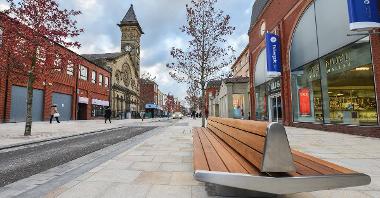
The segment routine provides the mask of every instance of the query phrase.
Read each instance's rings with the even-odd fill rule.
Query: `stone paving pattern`
[[[83,175],[75,180],[57,189],[46,196],[63,198],[80,197],[144,197],[183,198],[190,197],[195,198],[208,197],[203,183],[198,182],[193,179],[192,156],[192,140],[191,127],[200,125],[198,121],[186,120],[191,123],[187,126],[170,126],[163,132],[157,135]],[[354,198],[363,197],[380,197],[380,152],[380,140],[378,139],[353,136],[341,134],[294,128],[287,128],[291,147],[355,170],[369,174],[373,180],[371,186],[359,187],[336,190],[314,192],[283,196],[287,198],[322,198],[350,197]]]
[[[157,133],[136,146],[111,158],[111,159],[50,192],[45,197],[57,197],[61,198],[84,197],[158,197],[168,198],[173,197],[177,198],[188,197],[197,198],[208,197],[203,183],[198,182],[193,179],[192,156],[192,139],[191,128],[200,125],[200,121],[187,119],[168,127],[164,127]],[[380,139],[362,137],[307,129],[287,128],[290,143],[293,148],[352,169],[356,171],[368,174],[372,177],[372,183],[368,186],[326,191],[280,196],[284,198],[374,198],[380,197]]]

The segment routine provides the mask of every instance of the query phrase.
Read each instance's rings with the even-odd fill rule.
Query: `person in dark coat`
[[[111,111],[110,107],[107,107],[105,110],[105,122],[106,124],[108,119],[110,123],[112,123],[111,120],[112,111]]]

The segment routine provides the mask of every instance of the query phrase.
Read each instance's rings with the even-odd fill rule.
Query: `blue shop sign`
[[[281,52],[280,37],[277,35],[270,33],[266,33],[266,42],[267,62],[267,71],[268,77],[273,77],[280,76],[281,74]]]
[[[157,105],[155,104],[146,104],[145,107],[145,109],[157,109]]]
[[[380,21],[379,4],[378,0],[348,0],[349,17],[350,21],[350,29],[356,31],[365,31],[380,27]]]

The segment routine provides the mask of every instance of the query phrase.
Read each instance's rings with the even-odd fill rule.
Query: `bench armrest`
[[[293,158],[284,126],[278,123],[270,123],[267,128],[267,132],[265,142],[261,172],[295,172],[296,168],[293,161]]]

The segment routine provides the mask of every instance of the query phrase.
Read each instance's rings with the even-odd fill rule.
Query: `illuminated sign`
[[[310,96],[310,92],[309,88],[302,88],[298,90],[299,94],[299,107],[300,115],[303,116],[311,116],[311,107]]]

